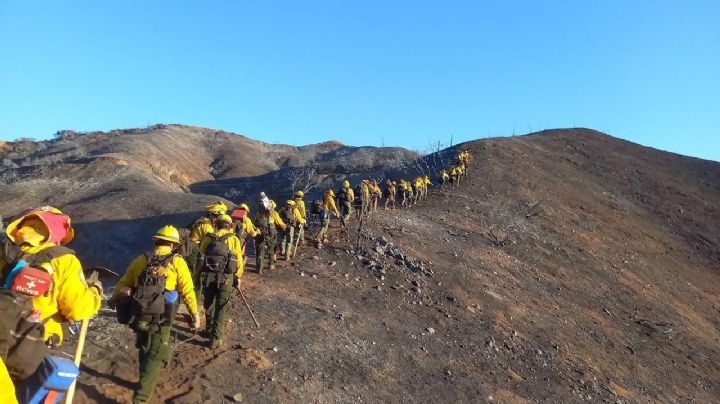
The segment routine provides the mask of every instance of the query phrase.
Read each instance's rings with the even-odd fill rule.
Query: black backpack
[[[323,208],[323,202],[319,199],[317,199],[312,202],[310,214],[321,215],[324,209]]]
[[[277,232],[272,213],[272,211],[267,211],[263,210],[256,215],[256,225],[260,230],[262,236],[271,236],[276,234]]]
[[[190,229],[180,228],[179,230],[180,240],[180,244],[175,248],[175,252],[184,258],[188,265],[189,269],[193,272],[199,263],[200,250],[198,245],[190,240]]]
[[[33,255],[23,254],[19,247],[6,238],[2,241],[5,263],[0,281],[0,335],[0,356],[5,364],[13,380],[23,380],[32,375],[41,363],[48,351],[48,346],[45,340],[44,331],[44,323],[40,321],[40,314],[34,310],[33,299],[30,295],[5,288],[5,284],[10,276],[10,271],[15,268],[19,261],[27,262],[27,267],[41,269],[37,264],[48,263],[53,259],[68,254],[75,254],[72,250],[61,246],[51,247]],[[15,273],[16,278],[22,274]]]
[[[215,233],[207,235],[212,239],[207,246],[203,258],[202,271],[205,272],[233,274],[237,271],[237,258],[230,250],[226,241],[234,234],[228,233],[219,237]]]
[[[296,219],[293,211],[294,209],[295,208],[285,207],[281,212],[281,217],[286,225],[290,227],[294,227],[296,224]]]
[[[164,293],[166,285],[168,267],[170,263],[177,254],[172,253],[165,256],[157,256],[152,253],[146,253],[147,261],[146,267],[138,278],[138,282],[132,293],[132,296],[130,301],[132,317],[129,321],[132,325],[137,325],[137,323],[142,321],[155,324],[165,324],[169,319],[165,318],[166,306]]]

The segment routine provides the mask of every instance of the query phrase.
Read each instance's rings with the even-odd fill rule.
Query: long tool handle
[[[89,319],[84,319],[86,320],[82,320],[80,332],[76,349],[74,357],[74,362],[78,369],[80,368],[82,356],[86,339],[89,326]],[[68,390],[65,400],[65,404],[72,404],[77,383],[77,378],[72,384]],[[90,280],[97,280],[99,275],[98,276],[98,272],[93,272],[90,277]]]
[[[260,325],[257,320],[248,302],[239,286],[236,288],[239,293],[241,296],[251,316],[255,323],[257,328],[260,328]]]
[[[304,229],[301,224],[298,233],[296,236],[296,240],[294,248],[292,254],[291,259],[294,259],[295,256],[298,248],[301,236],[302,235],[304,235]]]

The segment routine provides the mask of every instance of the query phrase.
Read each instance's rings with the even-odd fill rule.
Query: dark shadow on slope
[[[69,247],[75,250],[84,268],[89,268],[95,266],[103,266],[121,274],[124,273],[131,260],[137,256],[151,250],[153,246],[151,237],[159,228],[165,225],[173,225],[177,227],[186,227],[204,212],[197,211],[184,213],[159,215],[151,217],[125,220],[106,220],[91,222],[74,223],[76,234],[75,239],[70,243]]]

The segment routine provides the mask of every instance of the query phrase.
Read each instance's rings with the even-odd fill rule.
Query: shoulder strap
[[[227,233],[225,234],[218,239],[221,241],[225,241],[230,238],[230,237],[234,235],[233,233]]]
[[[72,254],[76,254],[73,250],[63,246],[54,246],[41,251],[34,255],[28,256],[27,261],[30,264],[42,263],[49,262],[54,259],[65,255]]]

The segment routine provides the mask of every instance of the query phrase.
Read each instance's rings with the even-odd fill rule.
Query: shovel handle
[[[82,320],[80,332],[76,349],[73,362],[79,369],[80,367],[82,356],[89,326],[89,319]],[[65,404],[72,404],[77,383],[77,378],[72,384],[68,390],[65,399]],[[97,271],[93,271],[90,277],[90,281],[96,281],[99,276]]]

